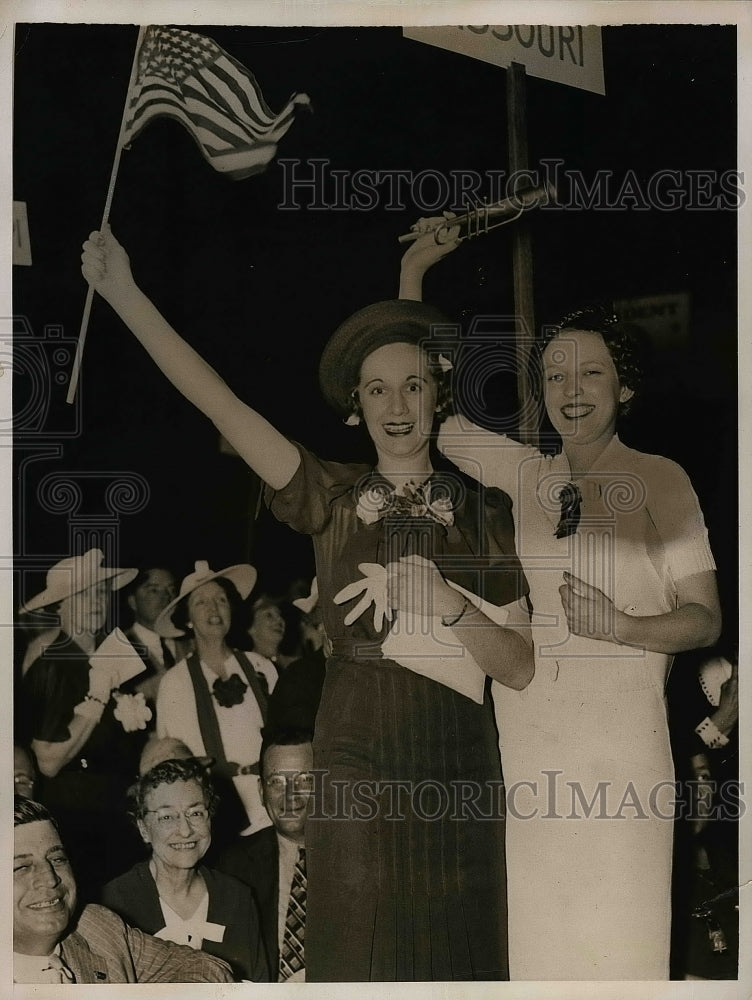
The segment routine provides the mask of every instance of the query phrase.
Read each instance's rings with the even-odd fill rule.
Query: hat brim
[[[436,308],[425,303],[406,299],[398,299],[374,303],[353,314],[337,328],[323,350],[319,367],[320,387],[326,401],[344,417],[352,412],[352,390],[357,385],[363,360],[378,348],[393,343],[411,343],[431,347],[432,328],[452,326],[447,317]],[[434,342],[437,350],[441,350],[441,342]]]
[[[200,579],[194,586],[182,593],[167,605],[155,621],[153,628],[156,633],[165,638],[176,638],[186,635],[185,631],[177,628],[172,621],[172,616],[176,607],[194,591],[204,584],[221,577],[228,579],[233,583],[242,599],[246,599],[254,587],[257,577],[257,570],[251,564],[238,564],[220,571],[214,572]]]
[[[134,580],[138,574],[138,568],[128,568],[100,567],[94,575],[81,585],[76,584],[72,573],[67,585],[63,584],[46,589],[26,603],[20,609],[20,613],[26,613],[50,606],[83,591],[96,584],[110,579],[112,591],[120,589]]]

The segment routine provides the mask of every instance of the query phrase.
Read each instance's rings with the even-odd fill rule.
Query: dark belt
[[[215,766],[214,773],[231,778],[240,775],[260,775],[260,761],[250,764],[241,765],[236,762],[228,761]]]
[[[379,640],[342,638],[333,639],[331,657],[336,658],[366,660],[383,658],[383,654]]]

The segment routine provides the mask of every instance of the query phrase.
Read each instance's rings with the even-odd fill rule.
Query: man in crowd
[[[305,981],[304,945],[306,892],[305,857],[305,826],[313,801],[313,765],[312,736],[310,730],[290,729],[265,733],[261,753],[261,774],[259,780],[262,799],[273,825],[249,836],[241,838],[221,855],[215,866],[251,886],[256,897],[270,968],[277,971],[277,981]]]
[[[175,578],[170,570],[162,567],[153,567],[141,571],[128,589],[126,598],[128,607],[133,614],[133,623],[126,631],[126,635],[140,654],[147,667],[146,674],[140,675],[135,684],[135,689],[143,692],[148,701],[155,702],[159,682],[166,671],[191,651],[190,640],[163,638],[153,629],[156,619],[177,593]]]
[[[45,807],[34,801],[17,795],[14,801],[14,898],[13,911],[14,983],[153,983],[234,982],[227,963],[202,952],[157,939],[129,926],[107,908],[89,904],[78,913],[76,881],[54,820]]]

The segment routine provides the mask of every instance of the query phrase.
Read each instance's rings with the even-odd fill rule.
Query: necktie
[[[74,975],[57,954],[51,954],[46,961],[46,965],[41,974],[40,983],[69,983],[74,981]]]
[[[295,867],[291,887],[282,946],[280,953],[279,981],[283,982],[305,967],[304,954],[304,944],[306,909],[306,889],[307,883],[305,861],[305,848],[300,847],[298,860]]]
[[[559,496],[561,504],[561,515],[554,535],[558,538],[564,538],[576,532],[580,519],[580,507],[582,499],[581,493],[578,487],[571,483],[567,483],[562,489]]]
[[[164,668],[168,669],[175,665],[176,661],[165,639],[161,637],[160,641]]]

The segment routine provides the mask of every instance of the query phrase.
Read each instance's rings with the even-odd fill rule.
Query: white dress
[[[159,688],[156,705],[156,729],[158,738],[172,737],[182,740],[196,757],[208,754],[202,739],[194,691],[185,658],[165,673]],[[263,719],[258,704],[250,691],[246,691],[243,703],[229,707],[214,705],[226,758],[242,765],[258,762],[262,740]],[[251,832],[256,832],[272,824],[261,799],[256,774],[240,774],[231,779],[246,812]],[[276,670],[272,662],[256,653],[243,651],[256,671],[264,674],[270,694],[276,682]],[[236,674],[245,682],[244,676],[235,657],[231,655],[225,663],[226,677]],[[210,690],[217,675],[201,661],[201,667]]]
[[[510,974],[512,980],[668,979],[674,778],[664,694],[671,656],[569,634],[559,591],[565,570],[603,590],[619,610],[638,616],[663,614],[676,608],[676,583],[682,578],[715,568],[700,507],[686,473],[670,460],[637,452],[614,437],[580,486],[583,497],[578,533],[558,540],[554,535],[561,511],[559,492],[571,475],[565,455],[548,458],[533,449],[452,418],[443,426],[438,445],[460,468],[486,484],[503,488],[513,497],[518,553],[530,585],[536,658],[536,676],[523,693],[493,684],[507,799],[507,849]]]

